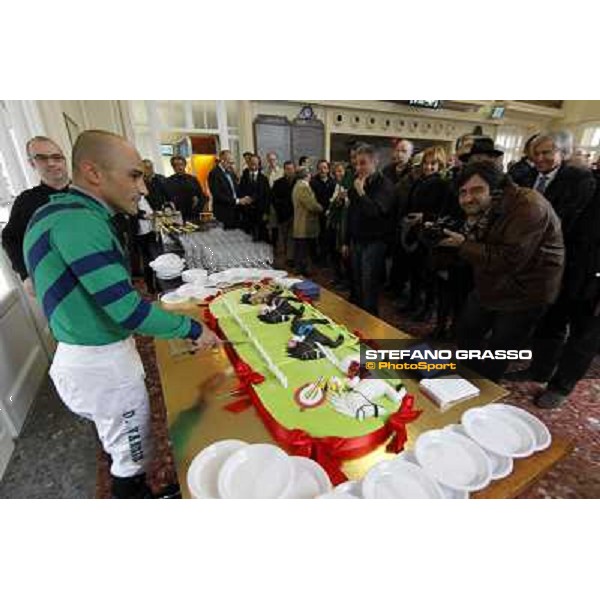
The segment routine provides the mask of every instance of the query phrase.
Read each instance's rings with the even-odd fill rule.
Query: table
[[[183,496],[189,497],[186,475],[190,462],[198,452],[215,441],[227,438],[238,438],[250,443],[273,442],[271,436],[253,409],[234,414],[223,409],[224,405],[236,398],[223,398],[238,383],[223,348],[196,355],[171,356],[169,341],[156,339],[156,355],[166,408],[169,429],[181,413],[195,404],[199,386],[216,373],[229,370],[228,376],[212,397],[207,399],[202,406],[185,447],[180,447],[174,442],[175,462]],[[459,422],[463,413],[470,408],[495,402],[507,396],[508,391],[488,380],[477,381],[482,393],[477,397],[442,411],[419,391],[417,381],[405,379],[406,388],[416,397],[415,407],[424,411],[416,421],[407,426],[408,438],[406,447],[410,449],[421,432]],[[516,497],[573,449],[570,441],[557,437],[549,449],[526,459],[516,460],[514,474],[473,495],[476,498],[503,498]],[[406,339],[410,336],[366,312],[326,289],[321,289],[321,298],[314,304],[321,311],[351,331],[358,329],[370,339]],[[358,479],[386,453],[384,445],[367,456],[344,463],[343,470],[350,479]],[[202,308],[195,307],[181,312],[201,319]]]

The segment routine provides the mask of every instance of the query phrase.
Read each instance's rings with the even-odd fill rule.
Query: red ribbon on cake
[[[265,378],[239,357],[234,347],[227,343],[225,350],[240,381],[232,393],[241,395],[239,399],[225,406],[226,410],[237,413],[253,406],[275,441],[290,454],[312,458],[324,468],[333,484],[337,485],[347,480],[341,468],[343,461],[362,457],[388,441],[387,450],[396,453],[402,451],[407,438],[406,425],[418,418],[422,411],[414,409],[414,396],[408,394],[404,397],[398,410],[392,414],[384,425],[375,431],[359,437],[345,438],[333,436],[323,437],[314,437],[304,430],[298,429],[288,429],[279,423],[265,407],[253,386],[263,382]],[[217,319],[207,307],[204,314],[205,323],[220,337],[225,337]],[[358,330],[354,333],[365,343],[373,343],[365,338]]]
[[[386,449],[388,451],[396,454],[402,451],[407,439],[406,425],[419,417],[422,411],[414,409],[414,395],[407,394],[403,399],[399,410],[392,414],[386,423],[390,428],[394,434]]]

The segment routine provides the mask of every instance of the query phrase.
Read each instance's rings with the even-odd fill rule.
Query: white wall
[[[18,437],[30,407],[45,376],[49,365],[48,352],[42,341],[24,294],[17,284],[4,252],[0,249],[0,268],[4,275],[13,278],[12,289],[0,299],[0,409],[11,436]]]

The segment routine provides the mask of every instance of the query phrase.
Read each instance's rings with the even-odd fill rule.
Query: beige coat
[[[317,238],[319,234],[319,214],[324,210],[318,202],[312,189],[307,181],[301,180],[295,184],[292,194],[292,198],[294,209],[293,237],[302,239],[313,238]]]

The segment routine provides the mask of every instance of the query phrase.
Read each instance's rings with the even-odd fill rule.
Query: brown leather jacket
[[[459,254],[473,266],[476,290],[484,307],[495,310],[513,311],[549,305],[555,301],[560,289],[564,265],[564,245],[560,221],[550,203],[536,191],[519,187],[511,183],[505,189],[502,198],[496,201],[487,230],[483,234],[479,242],[467,240],[459,249]]]

